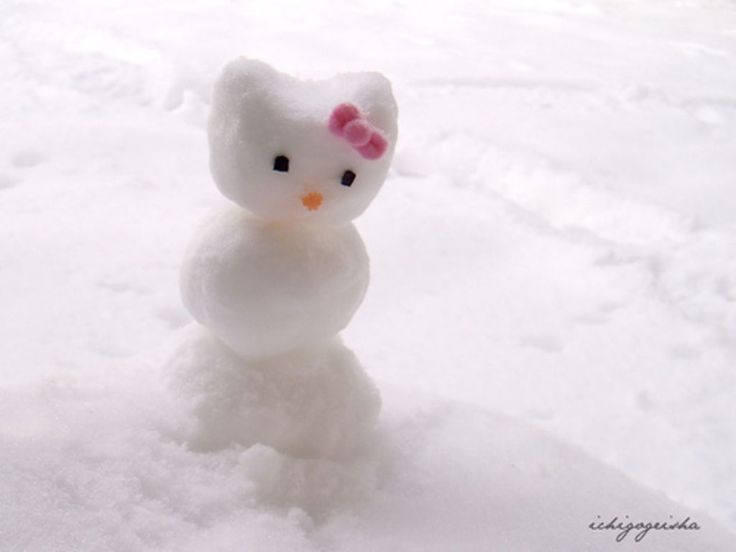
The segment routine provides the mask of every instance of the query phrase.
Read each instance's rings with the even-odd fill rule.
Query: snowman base
[[[169,360],[166,371],[169,388],[186,414],[185,439],[193,449],[208,451],[238,445],[247,447],[261,444],[293,457],[342,459],[355,457],[370,448],[381,404],[378,392],[352,352],[336,336],[313,346],[257,360],[245,360],[237,355],[206,328],[194,323],[186,332],[181,343]]]

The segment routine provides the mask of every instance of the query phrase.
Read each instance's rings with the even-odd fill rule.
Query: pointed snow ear
[[[265,63],[241,57],[232,61],[225,66],[214,85],[211,108],[208,121],[208,138],[210,149],[210,167],[215,180],[221,189],[235,189],[240,175],[244,171],[243,164],[248,165],[247,148],[235,147],[245,139],[245,130],[250,135],[255,135],[268,126],[272,111],[273,95],[278,88],[279,73]]]
[[[370,122],[383,131],[389,139],[391,146],[395,143],[397,135],[397,126],[398,108],[392,90],[390,81],[380,72],[363,73],[359,89],[356,94],[357,103],[361,106]]]
[[[234,116],[250,109],[259,107],[268,100],[269,92],[275,89],[275,83],[279,74],[269,65],[260,61],[242,57],[229,62],[223,69],[214,86],[212,105],[213,105],[213,113],[223,111],[227,114]]]

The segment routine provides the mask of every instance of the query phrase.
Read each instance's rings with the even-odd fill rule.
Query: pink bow
[[[363,117],[357,107],[349,103],[343,103],[334,108],[331,114],[328,125],[332,133],[345,139],[366,159],[378,159],[383,155],[389,145],[380,130],[374,128],[367,119]]]

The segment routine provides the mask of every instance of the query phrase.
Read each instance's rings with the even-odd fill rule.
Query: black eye
[[[283,172],[289,172],[289,160],[287,156],[279,155],[274,158],[273,169],[274,171]]]
[[[353,171],[349,170],[346,170],[343,174],[341,180],[341,184],[344,186],[350,187],[353,183],[356,177],[356,175]]]

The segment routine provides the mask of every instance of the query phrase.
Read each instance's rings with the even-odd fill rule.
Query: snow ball
[[[243,358],[256,358],[280,353],[330,338],[346,326],[363,299],[369,280],[368,259],[362,239],[350,223],[337,227],[274,224],[258,219],[239,208],[233,207],[212,216],[196,235],[183,264],[180,282],[184,304],[196,320],[211,329],[218,337]]]
[[[262,444],[295,458],[347,458],[358,455],[370,447],[380,407],[380,399],[377,391],[351,351],[337,337],[312,347],[256,361],[246,361],[240,358],[205,328],[195,324],[184,333],[181,345],[171,358],[167,367],[168,386],[191,418],[187,439],[195,449],[214,450],[236,444],[247,446]]]

